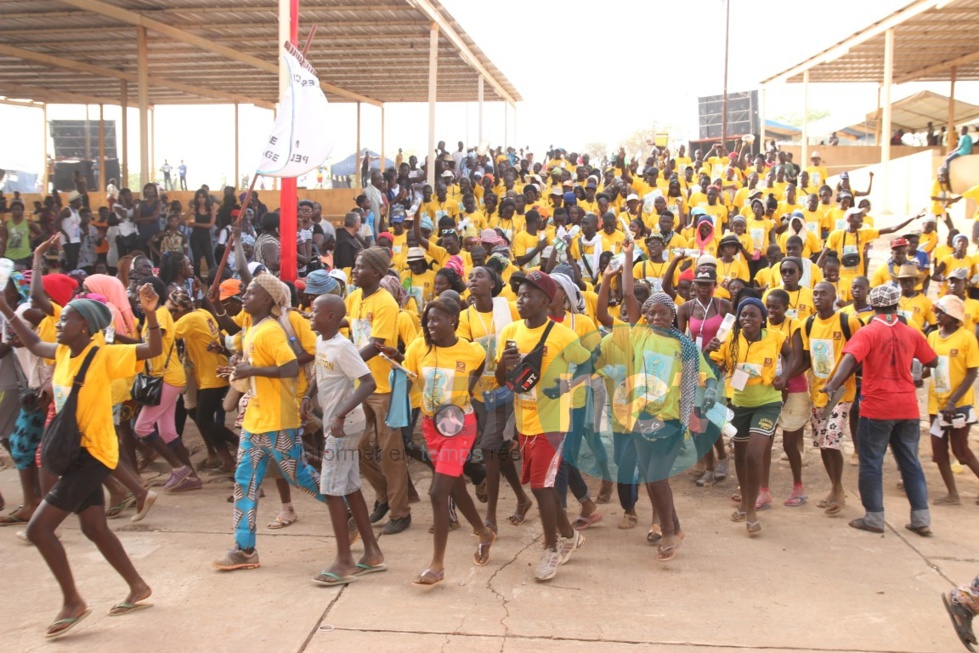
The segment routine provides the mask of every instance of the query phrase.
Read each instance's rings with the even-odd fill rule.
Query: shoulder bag
[[[84,382],[90,364],[99,348],[94,346],[86,357],[75,378],[68,396],[64,404],[46,428],[43,434],[40,446],[42,466],[59,477],[69,471],[78,461],[81,448],[81,435],[77,422],[77,413],[78,393]]]

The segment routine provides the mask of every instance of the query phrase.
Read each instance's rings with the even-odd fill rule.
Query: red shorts
[[[521,484],[530,484],[531,489],[553,488],[561,459],[565,433],[545,433],[531,436],[518,434],[522,465]]]
[[[428,416],[423,416],[422,423],[422,429],[430,459],[433,464],[436,473],[452,477],[460,477],[463,472],[463,467],[468,458],[477,434],[477,425],[475,413],[469,413],[465,418],[462,431],[455,436],[447,437],[439,434],[434,425],[434,420]]]

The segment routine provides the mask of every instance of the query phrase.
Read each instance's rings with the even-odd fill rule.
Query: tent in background
[[[341,177],[352,176],[359,173],[357,169],[357,154],[353,153],[339,162],[332,164],[331,169],[331,175],[334,177]],[[364,151],[370,155],[371,159],[371,170],[380,170],[380,155],[376,152],[365,149]],[[386,157],[385,162],[385,169],[390,169],[394,167],[394,162]]]

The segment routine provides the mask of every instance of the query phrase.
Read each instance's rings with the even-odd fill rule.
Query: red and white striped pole
[[[280,278],[284,281],[295,281],[297,276],[297,240],[298,228],[297,203],[297,178],[281,178],[280,186]],[[279,0],[279,43],[290,42],[297,46],[298,30],[299,0]],[[288,70],[280,58],[279,88],[280,104],[289,85]]]

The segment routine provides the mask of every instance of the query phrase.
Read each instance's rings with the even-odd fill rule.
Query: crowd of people
[[[960,504],[952,457],[979,477],[979,464],[968,445],[979,356],[979,276],[968,236],[955,230],[947,208],[965,196],[952,194],[944,168],[935,183],[929,212],[877,226],[865,191],[856,191],[844,170],[833,182],[817,150],[804,168],[774,149],[753,157],[748,142],[729,152],[653,149],[645,159],[618,154],[599,168],[587,156],[554,148],[542,161],[512,149],[448,153],[440,142],[432,186],[415,156],[391,170],[370,173],[354,207],[334,227],[314,201],[298,201],[297,279],[282,280],[279,213],[228,186],[219,200],[204,185],[186,207],[166,199],[154,183],[135,193],[110,183],[105,204],[93,212],[84,193],[50,194],[29,214],[15,197],[0,233],[0,253],[16,267],[0,297],[4,326],[0,358],[0,432],[20,475],[23,499],[0,523],[27,526],[19,535],[37,547],[63,589],[64,605],[46,635],[62,636],[87,615],[56,528],[71,512],[131,589],[109,614],[122,615],[147,607],[150,590],[105,522],[133,509],[132,521],[144,520],[160,496],[140,476],[154,460],[170,471],[161,491],[173,495],[200,489],[204,472],[233,476],[233,546],[213,564],[224,571],[258,568],[258,506],[266,473],[273,477],[281,507],[267,527],[285,529],[299,519],[290,494],[296,487],[326,504],[337,542],[336,559],[313,578],[319,585],[342,586],[387,568],[374,529],[391,536],[410,528],[417,494],[407,460],[431,469],[433,554],[413,583],[427,587],[443,582],[448,534],[464,518],[478,539],[472,564],[488,565],[500,525],[501,479],[518,501],[506,523],[519,527],[536,504],[544,534],[534,578],[548,582],[572,557],[614,493],[624,512],[618,528],[631,531],[639,524],[640,485],[653,506],[647,539],[661,563],[675,559],[685,538],[670,485],[687,476],[700,488],[725,481],[734,467],[731,522],[742,523],[749,538],[762,534],[761,513],[777,501],[771,490],[772,447],[778,430],[793,479],[788,508],[808,503],[802,460],[807,434],[820,454],[831,490],[816,503],[826,515],[838,515],[846,504],[844,441],[852,440],[864,515],[848,524],[865,532],[884,533],[882,466],[889,445],[895,455],[910,506],[909,531],[931,536],[928,492],[919,456],[918,388],[926,384],[932,455],[946,487],[934,505]],[[47,445],[74,396],[82,453],[58,476]],[[956,625],[970,625],[976,592],[965,587],[946,597]],[[188,417],[201,435],[207,455],[196,463],[184,436]],[[891,255],[872,270],[870,249],[888,235]],[[373,506],[363,497],[362,479],[373,488]],[[568,517],[568,488],[580,506]],[[350,548],[363,539],[360,559]]]

